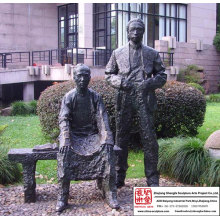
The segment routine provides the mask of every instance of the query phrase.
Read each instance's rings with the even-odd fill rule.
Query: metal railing
[[[113,50],[102,49],[84,48],[63,48],[61,49],[57,49],[37,51],[27,52],[16,52],[0,53],[0,64],[2,68],[13,68],[24,67],[28,65],[61,65],[70,64],[75,65],[78,63],[83,63],[87,64],[91,66],[105,66],[109,60]],[[165,66],[173,66],[173,53],[167,52],[159,52],[161,58]]]
[[[86,60],[93,59],[93,55],[92,54],[93,48],[63,48],[59,49],[55,49],[42,51],[32,51],[32,65],[35,64],[44,64],[53,65],[57,63],[59,63],[62,65],[67,64],[71,64],[75,65],[78,63],[84,63],[85,61]]]
[[[173,57],[174,53],[170,52],[159,52],[161,59],[166,67],[169,66],[173,66]]]
[[[15,66],[19,66],[26,65],[24,66],[31,65],[31,63],[30,52],[9,52],[5,53],[0,53],[0,59],[1,67],[4,68]]]

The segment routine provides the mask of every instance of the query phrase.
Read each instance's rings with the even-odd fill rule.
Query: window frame
[[[185,23],[185,42],[187,42],[187,4],[181,3],[150,3],[148,4],[152,4],[153,8],[152,13],[146,12],[144,12],[144,3],[141,3],[140,12],[136,12],[131,10],[131,5],[132,3],[103,3],[101,4],[105,4],[105,10],[101,12],[98,12],[94,9],[96,9],[96,5],[101,3],[94,3],[93,6],[93,18],[95,22],[95,17],[99,14],[104,14],[105,25],[104,36],[104,44],[106,49],[113,49],[111,48],[107,48],[108,43],[111,45],[111,42],[107,42],[107,24],[106,26],[107,20],[107,14],[112,12],[115,11],[116,15],[116,39],[116,49],[118,46],[118,12],[122,12],[122,16],[123,15],[125,15],[123,13],[128,13],[128,19],[127,23],[130,20],[132,13],[137,14],[139,14],[141,19],[145,16],[149,17],[150,16],[154,17],[153,18],[153,29],[152,33],[153,47],[155,46],[156,34],[155,30],[156,26],[155,24],[156,20],[156,18],[164,18],[164,24],[163,29],[166,37],[167,36],[171,36],[171,25],[169,25],[169,33],[167,33],[167,23],[168,19],[170,20],[170,24],[171,24],[171,20],[174,20],[175,24],[174,25],[174,34],[178,42],[180,39],[180,21],[184,21]],[[164,11],[163,15],[157,14],[156,11],[156,4],[164,4]],[[97,47],[96,40],[98,29],[96,29],[96,23],[94,22],[93,32],[94,40],[93,44],[95,48]],[[185,18],[180,18],[179,15],[179,6],[184,6],[185,8]],[[174,7],[175,11],[175,15],[171,17],[171,13],[168,17],[167,14],[168,7]],[[109,9],[109,5],[112,6],[110,5],[115,4],[114,10]],[[122,4],[122,10],[121,7],[119,9],[119,4]],[[124,8],[125,4],[127,4],[126,9],[127,7],[126,11]]]
[[[78,3],[69,3],[71,4],[66,4],[58,6],[57,11],[58,9],[58,48],[77,48],[78,46],[78,25],[79,27],[78,20]],[[64,45],[65,46],[61,47],[61,22],[64,21],[64,42],[62,42]],[[70,10],[69,9],[70,6],[74,6],[74,13],[75,17],[70,19],[68,14]],[[60,9],[61,7],[65,7],[65,16],[63,20],[61,19],[60,18]],[[70,25],[71,20],[75,21],[76,25],[73,25],[73,29],[75,29],[75,31],[71,32],[69,31]],[[69,46],[69,43],[72,41],[69,41],[69,37],[72,36],[73,36],[73,42],[73,46]],[[75,46],[74,44],[75,41]]]

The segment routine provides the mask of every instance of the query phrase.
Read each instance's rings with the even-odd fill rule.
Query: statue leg
[[[70,184],[70,180],[63,178],[65,179],[62,179],[58,180],[58,184],[59,186],[58,190],[58,194],[56,210],[57,212],[61,212],[66,208],[68,204],[69,190]]]
[[[57,212],[61,212],[66,208],[68,204],[69,190],[70,184],[70,180],[67,172],[66,171],[68,167],[67,166],[67,159],[66,159],[64,154],[59,153],[57,154],[58,166],[58,193],[56,209]]]
[[[144,155],[145,174],[147,178],[147,182],[148,186],[159,186],[159,173],[157,169],[158,159],[158,148],[159,148],[155,131],[154,130],[153,116],[152,112],[151,112],[146,109],[146,105],[141,105],[138,110],[139,119],[140,131],[141,140],[143,145]]]
[[[98,180],[98,184],[100,188],[102,191],[103,196],[108,204],[111,208],[116,209],[120,208],[117,198],[116,176],[115,167],[115,157],[114,152],[112,148],[108,149],[105,150],[107,150],[107,154],[106,154],[108,158],[107,157],[105,168],[105,178],[101,179]]]
[[[115,168],[116,172],[116,184],[118,188],[124,186],[125,176],[126,178],[126,172],[128,168],[127,160],[128,156],[128,146],[130,138],[130,134],[132,118],[132,112],[131,105],[125,105],[123,106],[122,106],[121,110],[117,112],[116,117],[116,137],[115,144],[122,150],[116,151],[115,150],[116,160],[116,164]]]

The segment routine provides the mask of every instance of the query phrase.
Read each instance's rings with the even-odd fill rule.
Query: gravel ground
[[[127,179],[125,186],[118,190],[118,200],[120,204],[121,208],[117,211],[108,207],[108,206],[103,200],[101,194],[96,185],[96,181],[86,181],[75,184],[71,184],[69,200],[69,205],[67,209],[60,214],[56,213],[55,210],[57,195],[57,188],[58,188],[56,184],[39,184],[36,189],[37,193],[37,202],[28,204],[23,202],[24,200],[23,186],[18,186],[4,187],[0,188],[0,216],[54,216],[58,215],[65,216],[69,215],[72,216],[131,216],[133,215],[133,187],[138,186],[146,186],[145,178],[141,179]],[[160,186],[188,186],[169,179],[164,178],[160,178]]]

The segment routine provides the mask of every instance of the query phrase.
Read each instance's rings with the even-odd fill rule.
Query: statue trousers
[[[147,177],[147,181],[148,185],[155,184],[159,184],[159,174],[157,170],[158,158],[158,147],[157,138],[154,130],[153,113],[148,109],[147,102],[145,98],[144,92],[140,92],[132,90],[130,92],[120,91],[117,98],[116,109],[116,139],[115,141],[117,146],[119,146],[123,151],[118,152],[116,156],[116,177],[117,183],[124,182],[125,177],[128,166],[127,160],[128,156],[128,146],[129,144],[133,118],[136,116],[139,127],[139,133],[141,138],[141,142],[143,147],[144,154],[145,176]]]

